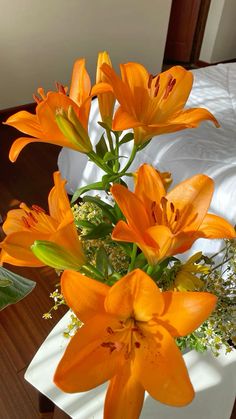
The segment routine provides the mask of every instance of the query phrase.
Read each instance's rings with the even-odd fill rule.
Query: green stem
[[[133,248],[131,256],[131,260],[128,268],[128,272],[131,272],[133,270],[136,258],[137,250],[137,246],[134,242],[133,247]]]
[[[225,264],[230,261],[232,257],[230,257],[228,258],[216,266],[212,269],[211,268],[211,272],[212,272]]]
[[[124,167],[120,173],[122,173],[122,175],[125,175],[125,173],[131,165],[136,155],[137,151],[137,147],[135,143],[134,143],[130,157],[125,167]]]
[[[91,161],[92,161],[99,167],[104,171],[109,174],[114,174],[114,173],[111,168],[108,167],[103,161],[94,151],[91,151],[87,154]]]
[[[149,265],[147,270],[147,274],[151,276],[152,272],[153,274],[154,266]]]
[[[109,143],[110,151],[112,152],[114,151],[113,142],[110,130],[107,128],[106,131],[107,138]]]

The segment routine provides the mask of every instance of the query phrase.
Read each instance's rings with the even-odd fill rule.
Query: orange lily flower
[[[42,142],[51,143],[56,145],[68,147],[84,153],[91,151],[92,147],[87,133],[88,127],[88,120],[90,109],[91,99],[90,95],[91,85],[88,73],[85,68],[85,59],[79,59],[74,63],[70,92],[68,97],[63,86],[58,83],[58,92],[48,92],[46,96],[42,88],[37,89],[41,99],[35,96],[37,102],[36,113],[35,115],[25,111],[21,111],[9,117],[5,123],[16,128],[31,137],[20,137],[12,145],[9,155],[10,160],[14,162],[23,148],[28,144],[32,142]],[[78,133],[74,133],[73,140],[67,138],[63,132],[59,128],[56,121],[56,114],[62,110],[66,115],[70,107],[72,108],[85,133],[82,138]]]
[[[210,314],[214,308],[217,298],[212,294],[201,292],[162,292],[150,277],[142,271],[137,269],[128,274],[111,287],[72,271],[65,271],[62,276],[62,293],[67,303],[84,324],[71,340],[57,368],[54,378],[55,384],[64,391],[70,393],[87,391],[111,379],[106,396],[104,414],[104,419],[134,419],[138,418],[142,408],[145,389],[155,399],[168,405],[181,406],[188,404],[195,396],[182,355],[175,343],[174,338],[187,335],[196,329]]]
[[[111,129],[113,113],[115,101],[115,97],[113,93],[110,91],[106,92],[97,94],[99,106],[100,114],[103,122],[109,126]],[[112,68],[112,64],[109,56],[107,52],[105,50],[104,52],[100,52],[98,56],[97,66],[96,79],[96,83],[107,83],[108,81],[106,75],[102,72],[100,67],[103,63],[107,63]]]
[[[69,201],[64,186],[66,181],[62,180],[59,172],[54,172],[54,181],[55,185],[51,190],[48,197],[49,209],[49,215],[43,209],[34,204],[30,209],[25,203],[20,204],[20,209],[15,209],[8,212],[7,218],[3,225],[3,229],[7,237],[0,243],[1,252],[0,255],[0,263],[7,263],[18,266],[22,266],[39,267],[45,265],[40,260],[36,258],[30,248],[36,240],[41,240],[53,242],[64,248],[78,260],[78,264],[83,264],[85,259],[77,232],[75,227],[73,214],[71,210]]]
[[[112,237],[115,240],[136,243],[143,252],[150,264],[153,265],[164,258],[171,255],[184,252],[190,248],[196,239],[201,238],[208,238],[212,239],[221,238],[236,238],[234,227],[224,219],[218,216],[207,213],[211,200],[214,188],[213,180],[207,176],[202,174],[196,175],[182,182],[169,192],[167,194],[160,176],[154,168],[144,163],[139,169],[137,173],[136,184],[134,193],[130,191],[124,186],[116,184],[112,186],[111,191],[114,198],[124,215],[127,221],[119,221],[113,230]]]
[[[131,62],[120,65],[121,73],[121,80],[112,68],[106,64],[101,65],[101,69],[104,73],[120,105],[114,116],[113,125],[113,129],[118,131],[133,128],[134,130],[134,141],[138,146],[156,135],[178,131],[184,129],[197,127],[200,122],[204,120],[211,120],[217,126],[219,126],[218,122],[208,110],[201,108],[196,108],[183,110],[191,90],[193,81],[193,74],[178,65],[156,76],[152,76],[141,64]]]

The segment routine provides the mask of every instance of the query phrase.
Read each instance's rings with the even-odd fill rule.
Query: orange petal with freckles
[[[234,228],[231,224],[221,217],[211,214],[207,214],[204,219],[198,231],[202,233],[202,237],[204,237],[212,239],[217,238],[226,238],[230,239],[236,237],[236,233]]]
[[[201,174],[192,177],[184,181],[179,184],[166,195],[167,200],[175,205],[175,209],[179,209],[180,213],[180,220],[182,217],[181,226],[181,230],[189,231],[198,229],[205,216],[210,205],[214,189],[214,183],[212,179],[205,175]]]
[[[25,216],[25,211],[21,209],[14,209],[8,211],[6,220],[4,222],[2,227],[5,234],[8,235],[10,234],[24,229],[24,223],[21,218]],[[25,226],[25,230],[27,231],[27,229]]]
[[[160,203],[162,197],[166,195],[166,192],[161,178],[157,171],[151,166],[147,164],[144,164],[138,168],[135,190],[134,194],[135,193],[144,204],[147,205],[148,201],[153,202]]]
[[[160,320],[165,328],[175,337],[184,336],[191,333],[201,325],[209,316],[214,309],[218,298],[212,294],[204,292],[163,292],[163,296],[165,303],[165,307],[164,311],[160,317]]]
[[[159,83],[160,86],[157,97],[157,104],[156,117],[161,123],[161,119],[168,120],[170,115],[173,115],[180,111],[184,106],[188,98],[192,88],[193,80],[193,74],[189,71],[180,66],[175,66],[160,74],[160,78]],[[166,99],[161,99],[165,92],[168,82],[171,78],[176,80],[175,84],[171,92]],[[158,115],[158,107],[161,114],[161,117]]]
[[[69,307],[74,311],[77,316],[81,321],[85,322],[92,317],[98,312],[103,313],[104,311],[104,301],[109,289],[107,285],[87,277],[77,272],[68,271],[64,271],[62,275],[61,281],[62,293]]]
[[[133,370],[134,375],[137,379],[151,396],[162,403],[174,406],[183,406],[191,402],[194,396],[194,391],[188,375],[188,372],[181,353],[173,339],[167,331],[161,326],[157,326],[155,330],[153,327],[152,334],[144,331],[145,338],[140,341],[140,347],[135,349],[135,358]]]
[[[136,269],[125,276],[116,283],[108,292],[104,305],[107,312],[111,314],[116,314],[120,317],[127,318],[134,316],[137,321],[145,322],[150,320],[153,316],[155,312],[156,316],[161,313],[164,308],[164,304],[160,290],[152,279],[140,269]]]
[[[109,347],[102,344],[112,342],[112,337],[107,330],[109,328],[116,329],[120,327],[118,320],[111,316],[97,313],[94,317],[86,321],[86,323],[76,334],[71,340],[58,366],[54,376],[54,383],[62,390],[69,393],[85,391],[89,390],[105,382],[117,374],[124,363],[125,359],[123,350],[115,350],[111,351]]]
[[[138,382],[132,374],[130,365],[128,362],[119,372],[119,374],[111,379],[106,395],[104,410],[104,419],[130,419],[130,418],[134,419],[139,418],[141,411],[143,403],[144,397],[144,390],[140,383]]]

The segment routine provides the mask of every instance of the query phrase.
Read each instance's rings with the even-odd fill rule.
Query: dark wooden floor
[[[48,311],[52,301],[49,296],[57,279],[54,272],[49,268],[36,269],[5,266],[16,272],[37,282],[36,288],[27,298],[15,305],[11,306],[0,312],[0,419],[32,419],[41,417],[38,410],[38,399],[36,390],[24,380],[24,372],[37,350],[53,327],[63,315],[65,311],[56,312],[52,320],[42,320],[42,314]],[[47,195],[53,183],[52,178],[53,171],[57,170],[57,156],[60,148],[50,145],[34,144],[27,146],[21,153],[17,162],[13,164],[8,159],[8,151],[13,139],[18,136],[17,131],[1,124],[0,129],[0,213],[4,219],[8,210],[15,207],[22,201],[31,204],[35,203],[47,209]],[[68,418],[65,414],[56,408],[54,416],[48,415],[43,417]],[[1,115],[1,120],[5,120],[7,115]]]
[[[36,390],[24,380],[24,374],[27,367],[37,350],[53,327],[62,316],[64,311],[55,312],[52,320],[42,320],[42,314],[48,311],[51,303],[49,295],[57,278],[52,270],[48,268],[36,269],[15,267],[9,266],[10,269],[37,282],[37,286],[29,296],[17,304],[9,307],[0,312],[0,419],[33,419],[41,417],[58,419],[69,418],[56,407],[54,414],[40,416],[38,409],[38,396]],[[37,204],[47,209],[47,195],[53,183],[52,174],[57,168],[57,159],[59,148],[51,145],[31,144],[22,151],[16,163],[12,164],[8,159],[8,152],[14,138],[18,136],[17,131],[1,124],[0,129],[0,213],[4,219],[8,210],[15,207],[22,201],[31,204]],[[0,115],[0,122],[5,120],[7,115]],[[231,419],[236,419],[236,409],[234,409]]]

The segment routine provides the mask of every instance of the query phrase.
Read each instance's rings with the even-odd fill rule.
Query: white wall
[[[73,62],[76,58],[85,56],[87,60],[87,67],[90,73],[94,75],[98,51],[105,50],[109,52],[114,66],[118,69],[118,62],[137,61],[143,63],[153,74],[161,70],[171,4],[171,0],[0,0],[0,109],[11,107],[32,102],[32,94],[40,85],[46,89],[53,89],[55,80],[65,84],[69,82]]]
[[[201,50],[199,59],[206,62],[211,63],[219,62],[234,59],[236,58],[236,4],[236,0],[211,0],[211,2]]]

